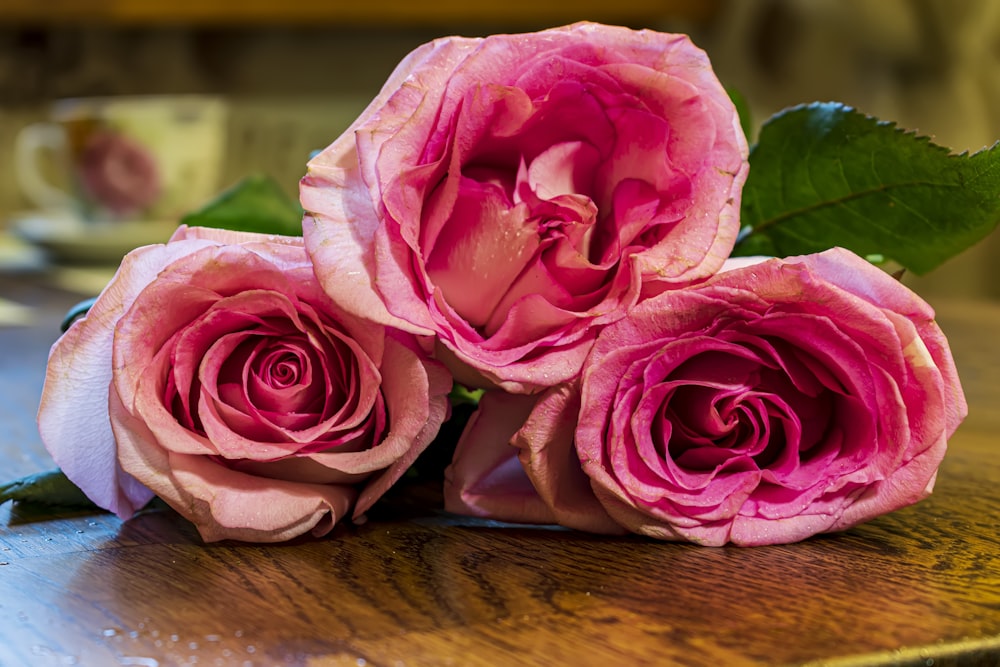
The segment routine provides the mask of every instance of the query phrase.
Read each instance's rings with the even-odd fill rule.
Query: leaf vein
[[[865,190],[854,192],[832,199],[817,202],[806,206],[788,210],[778,215],[762,221],[753,228],[756,233],[787,220],[810,214],[823,209],[843,206],[849,202],[880,194],[902,189],[924,187],[941,187],[958,188],[960,185],[936,183],[932,181],[914,181],[914,182],[886,184]]]

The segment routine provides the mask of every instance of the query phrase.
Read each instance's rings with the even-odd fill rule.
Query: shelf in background
[[[559,0],[442,0],[437,2],[421,3],[408,0],[368,0],[364,2],[304,0],[245,0],[237,4],[226,0],[47,0],[5,0],[0,10],[0,24],[33,24],[50,25],[86,23],[120,25],[180,25],[241,26],[287,24],[333,25],[344,24],[392,27],[408,27],[449,23],[504,23],[509,24],[564,23],[582,19],[610,22],[647,22],[668,19],[703,21],[713,17],[719,0],[577,0],[572,5]]]

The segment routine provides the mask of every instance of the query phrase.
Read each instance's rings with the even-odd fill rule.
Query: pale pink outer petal
[[[173,243],[177,241],[194,239],[199,240],[211,241],[219,245],[234,245],[248,243],[263,243],[286,242],[301,245],[301,237],[279,236],[248,232],[237,231],[219,228],[214,228],[179,225],[167,243]]]
[[[664,70],[667,75],[691,81],[701,93],[706,113],[714,117],[718,131],[712,149],[712,155],[693,178],[696,194],[692,205],[670,239],[637,255],[638,269],[646,280],[656,281],[657,276],[664,273],[664,266],[679,265],[670,271],[670,281],[677,285],[704,279],[720,269],[732,250],[739,232],[742,188],[749,173],[748,144],[734,105],[717,79],[705,53],[685,39],[675,48],[676,60],[665,63]]]
[[[524,394],[537,393],[543,388],[571,380],[578,374],[593,342],[592,338],[588,337],[560,347],[558,352],[545,354],[543,358],[531,358],[502,365],[502,369],[484,368],[482,362],[483,355],[476,355],[447,347],[438,338],[435,344],[435,354],[449,369],[458,381],[470,387],[501,389],[511,393]]]
[[[275,542],[287,540],[310,531],[318,537],[330,531],[338,519],[346,515],[357,493],[354,486],[300,483],[269,479],[267,485],[262,485],[260,478],[226,468],[207,457],[172,453],[162,448],[142,421],[135,418],[124,408],[116,393],[112,390],[110,405],[111,422],[118,442],[118,455],[123,467],[156,491],[157,495],[193,522],[206,542],[230,539],[257,542]]]
[[[358,519],[400,478],[437,435],[441,425],[450,413],[449,393],[453,383],[451,376],[442,365],[425,359],[416,350],[417,344],[405,345],[391,337],[387,337],[383,365],[383,388],[390,420],[390,433],[383,442],[372,448],[367,469],[377,462],[381,470],[371,477],[361,490],[353,512],[353,518]]]
[[[314,262],[316,273],[323,287],[333,299],[353,314],[412,333],[431,334],[430,322],[405,321],[389,313],[379,292],[383,285],[376,287],[374,238],[379,222],[374,202],[362,173],[363,164],[370,167],[366,159],[373,158],[386,134],[409,117],[403,114],[393,115],[391,100],[401,89],[416,91],[420,85],[413,80],[414,70],[442,71],[440,52],[455,48],[448,39],[422,45],[405,57],[391,74],[378,95],[344,133],[307,164],[307,173],[300,182],[300,201],[306,213],[303,222],[303,232],[307,249]],[[371,123],[380,130],[360,129]],[[365,146],[359,156],[358,144]]]
[[[912,322],[933,364],[942,375],[947,424],[945,436],[950,437],[968,414],[968,407],[954,361],[946,337],[936,323],[934,310],[917,294],[901,283],[873,265],[843,248],[834,248],[821,253],[785,260],[792,263],[807,262],[811,271],[829,283],[865,299],[883,309],[903,316]],[[919,368],[927,364],[919,356],[908,355]]]
[[[731,257],[726,259],[718,273],[724,273],[728,271],[745,268],[759,264],[771,258],[766,256],[747,256],[743,257]]]
[[[574,444],[574,437],[580,406],[579,390],[573,385],[565,384],[553,388],[541,395],[523,426],[513,438],[512,443],[520,449],[519,458],[536,491],[560,525],[594,533],[619,534],[626,532],[622,525],[611,517],[596,497],[590,480],[582,469]]]
[[[595,480],[593,488],[595,496],[610,517],[624,528],[635,533],[666,541],[690,541],[703,546],[722,546],[729,540],[729,526],[728,522],[714,528],[693,522],[694,532],[683,532],[685,527],[676,522],[669,523],[653,518],[625,500],[617,493]]]
[[[448,95],[448,82],[452,75],[483,44],[481,39],[451,37],[431,42],[432,49],[425,50],[426,58],[409,72],[397,91],[388,97],[379,113],[358,131],[358,154],[363,177],[370,189],[370,201],[384,202],[387,183],[397,176],[396,169],[404,165],[414,165],[423,151],[429,130],[438,119],[441,106],[455,105],[457,95]],[[432,333],[436,326],[429,310],[429,305],[416,288],[417,282],[409,253],[391,241],[384,226],[375,229],[372,249],[377,269],[377,288],[388,303],[389,311]]]
[[[511,445],[511,439],[527,418],[536,400],[534,396],[511,394],[495,390],[488,391],[481,397],[477,411],[470,418],[460,438],[451,464],[445,471],[444,497],[445,509],[454,513],[510,522],[547,524],[556,523],[556,517],[535,491],[518,458],[518,450]]]
[[[901,465],[884,480],[876,483],[852,503],[837,520],[830,530],[841,530],[914,503],[928,496],[933,490],[937,471],[946,452],[948,439],[964,417],[967,406],[957,376],[949,377],[949,370],[954,370],[950,354],[945,346],[945,358],[931,352],[935,341],[928,335],[928,322],[915,321],[895,313],[888,313],[898,328],[906,361],[914,375],[916,387],[910,395],[905,394],[899,398],[912,411],[926,408],[920,419],[922,423],[915,425],[911,446],[902,459]],[[954,392],[958,393],[959,405],[955,405]],[[934,405],[939,399],[944,399],[945,405]],[[914,405],[918,400],[924,405]]]
[[[112,378],[112,344],[115,325],[140,292],[170,263],[214,242],[196,239],[138,248],[127,255],[116,273],[85,317],[77,321],[52,347],[38,413],[38,425],[42,440],[55,462],[71,480],[81,488],[94,503],[126,519],[154,495],[122,470],[116,460],[114,438],[107,415],[109,388]]]

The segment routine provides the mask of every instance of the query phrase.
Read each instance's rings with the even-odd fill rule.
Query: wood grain
[[[405,665],[796,665],[996,665],[1000,660],[1000,459],[997,455],[998,359],[992,348],[1000,329],[1000,306],[957,303],[940,308],[942,325],[950,335],[973,413],[953,439],[934,493],[928,500],[846,532],[783,547],[713,549],[630,538],[607,538],[558,529],[502,526],[438,512],[439,489],[424,484],[397,488],[363,526],[340,526],[330,538],[270,546],[229,543],[202,545],[192,527],[169,510],[152,510],[124,524],[108,514],[68,513],[51,519],[24,505],[0,507],[0,665]],[[50,467],[33,428],[33,410],[21,409],[37,401],[45,351],[53,336],[49,327],[72,298],[39,287],[0,281],[0,293],[44,306],[36,329],[0,329],[1,474],[4,478]]]

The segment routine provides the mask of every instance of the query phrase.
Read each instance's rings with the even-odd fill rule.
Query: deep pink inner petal
[[[721,506],[724,493],[747,492],[748,474],[755,473],[756,484],[784,489],[767,491],[767,498],[797,498],[799,494],[812,494],[823,479],[836,478],[862,465],[878,438],[873,415],[866,404],[872,402],[866,372],[852,360],[842,367],[816,357],[811,349],[774,335],[755,336],[744,323],[711,326],[712,338],[698,339],[703,345],[666,345],[648,357],[639,357],[621,379],[607,431],[607,465],[636,500],[656,506],[659,497],[691,507]],[[854,349],[842,335],[834,345],[844,345],[840,353],[849,357]],[[799,326],[817,324],[810,319]]]
[[[505,194],[495,184],[481,183],[465,178],[448,221],[437,238],[434,247],[428,250],[426,261],[427,274],[441,290],[447,302],[474,327],[483,327],[487,323],[510,285],[532,260],[538,247],[535,226],[526,220],[527,212],[524,206],[512,207]]]
[[[371,445],[384,429],[387,417],[379,392],[380,374],[358,344],[308,304],[293,304],[286,295],[263,292],[241,295],[238,307],[224,300],[172,340],[169,349],[174,363],[163,387],[165,404],[170,406],[178,422],[196,433],[210,436],[224,458],[268,460],[278,455],[304,454],[334,448],[351,451]]]
[[[641,251],[662,241],[690,206],[692,183],[690,174],[671,163],[668,150],[673,130],[661,113],[648,110],[640,98],[626,92],[598,70],[576,62],[571,66],[580,79],[557,80],[530,98],[524,89],[485,84],[468,89],[445,126],[431,130],[422,163],[412,166],[395,182],[407,192],[421,192],[420,227],[399,226],[400,238],[411,245],[417,259],[417,283],[447,323],[457,315],[485,341],[503,332],[489,347],[515,348],[559,330],[565,320],[561,311],[592,314],[617,307],[623,292],[634,288],[622,255]],[[509,326],[511,316],[526,299],[540,298],[554,310],[537,321],[551,323],[553,328],[541,332]],[[391,219],[412,219],[412,211],[396,210],[395,199],[387,204]],[[531,309],[538,313],[543,305],[536,302]]]

